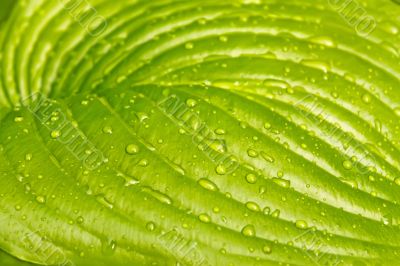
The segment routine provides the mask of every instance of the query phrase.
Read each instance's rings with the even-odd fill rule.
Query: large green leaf
[[[400,265],[400,34],[400,5],[391,0],[287,0],[219,0],[121,0],[117,1],[97,0],[19,0],[0,3],[0,251],[0,265],[343,265]]]

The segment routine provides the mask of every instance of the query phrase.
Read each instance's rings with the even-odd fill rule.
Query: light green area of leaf
[[[400,6],[393,1],[353,0],[348,8],[355,8],[360,16],[351,17],[342,4],[346,1],[306,0],[223,0],[91,1],[20,0],[11,8],[8,0],[0,4],[0,69],[0,265],[224,265],[236,266],[259,265],[398,265],[400,260],[400,64]]]

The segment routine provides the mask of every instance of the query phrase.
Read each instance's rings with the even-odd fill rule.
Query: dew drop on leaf
[[[211,180],[204,178],[202,178],[198,180],[198,184],[204,188],[211,191],[217,191],[218,189],[218,188],[215,183],[214,184]]]
[[[263,209],[263,213],[266,215],[269,215],[271,211],[272,210],[268,207],[266,207]]]
[[[400,116],[400,107],[396,107],[394,110],[395,114],[398,116]]]
[[[325,36],[315,36],[317,37],[313,37],[309,38],[310,41],[317,44],[323,45],[329,47],[335,47],[336,45],[334,41],[331,37]]]
[[[278,209],[274,210],[271,214],[272,217],[277,218],[280,216],[280,211],[281,210]]]
[[[27,161],[31,161],[33,157],[31,153],[29,153],[25,155],[25,160]]]
[[[266,161],[270,163],[274,163],[275,159],[270,155],[262,151],[261,154],[262,158]]]
[[[254,237],[256,235],[256,231],[254,226],[252,225],[245,225],[247,226],[243,227],[242,231],[241,231],[243,235],[250,237]]]
[[[77,222],[78,224],[82,224],[84,222],[84,218],[81,216],[77,217],[76,223]]]
[[[218,175],[224,175],[226,174],[226,170],[225,166],[221,165],[218,165],[215,170]]]
[[[272,181],[278,185],[285,188],[289,188],[290,186],[290,181],[285,179],[279,178],[273,178]]]
[[[219,39],[221,42],[227,42],[228,41],[228,37],[226,36],[220,36]]]
[[[191,107],[191,108],[196,106],[197,105],[197,101],[194,99],[189,99],[186,101],[186,105],[189,107]]]
[[[258,204],[254,202],[247,202],[246,205],[246,207],[250,210],[257,212],[260,211],[260,208]]]
[[[313,68],[318,69],[324,72],[324,73],[328,73],[330,69],[330,65],[327,63],[323,61],[315,60],[305,60],[307,59],[303,60],[300,63],[306,66]]]
[[[139,151],[139,146],[135,144],[129,144],[127,145],[125,150],[127,154],[132,155],[134,155],[138,153]]]
[[[267,245],[264,245],[262,249],[263,253],[268,254],[270,254],[272,251],[272,249],[270,245],[266,244]]]
[[[264,124],[264,128],[266,129],[270,129],[271,128],[271,124],[267,122],[265,123]]]
[[[308,225],[306,221],[302,220],[297,220],[295,223],[296,227],[300,229],[307,229],[308,227]]]
[[[154,231],[156,226],[154,222],[148,222],[146,225],[146,229],[149,231]]]
[[[56,139],[60,137],[61,136],[61,132],[57,130],[56,131],[52,131],[50,135],[51,135],[51,138]]]
[[[248,156],[254,158],[258,156],[258,152],[252,149],[249,149],[247,152]]]
[[[16,122],[21,122],[25,119],[22,117],[15,117],[14,120]]]
[[[345,169],[348,170],[352,169],[353,165],[351,161],[347,160],[345,160],[342,164]]]
[[[251,184],[253,184],[257,182],[257,178],[255,174],[251,173],[250,173],[246,175],[246,181]]]
[[[108,134],[112,134],[113,132],[113,131],[112,127],[108,126],[104,126],[102,131],[104,132],[102,133]]]
[[[146,159],[141,159],[138,164],[139,166],[143,167],[147,167],[149,165],[149,161]]]
[[[207,214],[203,214],[205,213],[199,215],[199,219],[200,221],[205,223],[209,223],[211,220],[210,216]]]
[[[43,196],[37,196],[36,199],[37,202],[42,204],[46,202],[46,198]]]
[[[112,256],[114,254],[117,247],[117,242],[114,240],[107,240],[109,241],[104,241],[102,244],[102,253],[107,256]]]
[[[364,94],[362,97],[362,101],[367,104],[369,104],[371,101],[371,95],[369,94]]]
[[[224,129],[216,129],[215,132],[217,135],[224,135],[226,133]]]
[[[194,48],[194,44],[190,42],[188,43],[186,43],[185,46],[186,49],[190,50]]]

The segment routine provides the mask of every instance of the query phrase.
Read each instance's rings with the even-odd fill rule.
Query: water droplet
[[[139,146],[135,144],[129,144],[128,146],[127,144],[125,151],[126,149],[126,153],[130,154],[128,155],[133,155],[138,153],[139,151]]]
[[[255,227],[252,225],[245,225],[247,226],[243,227],[242,231],[241,231],[243,235],[250,237],[254,237],[256,234]]]
[[[138,118],[140,122],[143,122],[147,119],[149,119],[149,115],[146,113],[142,112],[138,112],[135,114],[137,118]]]
[[[349,185],[350,186],[355,189],[358,189],[358,185],[357,181],[353,180],[346,180],[342,179],[342,182]]]
[[[285,188],[289,188],[290,186],[290,181],[285,179],[279,178],[273,178],[272,181],[280,186]]]
[[[219,39],[221,42],[227,42],[228,41],[228,37],[226,36],[220,36]]]
[[[222,165],[218,165],[215,170],[218,175],[225,175],[226,173],[226,168]]]
[[[258,152],[252,149],[248,149],[247,153],[249,157],[250,157],[254,158],[258,156]]]
[[[362,97],[362,101],[367,104],[369,104],[371,101],[371,95],[369,94],[364,94]]]
[[[308,227],[308,225],[306,221],[302,220],[297,220],[295,224],[297,228],[303,229],[307,229]]]
[[[106,255],[106,256],[110,256],[113,255],[117,247],[117,244],[115,240],[110,240],[108,241],[104,241],[102,245],[102,253]]]
[[[257,212],[260,211],[260,208],[258,204],[254,202],[247,202],[246,205],[246,207],[250,210]]]
[[[122,82],[127,79],[127,76],[126,75],[122,75],[118,77],[117,78],[116,80],[117,84],[123,83]]]
[[[345,169],[348,170],[352,169],[353,165],[351,161],[347,160],[345,160],[342,164]]]
[[[84,218],[81,216],[77,217],[76,223],[77,222],[78,224],[82,224],[84,222]]]
[[[186,131],[182,128],[181,128],[178,130],[179,134],[184,135],[182,134],[186,134]]]
[[[314,60],[302,60],[300,63],[303,65],[313,68],[321,70],[325,73],[329,73],[328,72],[330,69],[330,65],[327,63],[322,61]]]
[[[51,135],[51,138],[55,139],[60,137],[61,136],[61,132],[57,130],[56,131],[52,131],[50,135]]]
[[[224,135],[226,133],[224,129],[216,129],[215,132],[217,135]]]
[[[155,223],[153,222],[148,222],[146,225],[146,229],[149,231],[154,231],[156,227]]]
[[[25,119],[22,117],[15,117],[14,120],[16,122],[21,122]]]
[[[204,188],[211,191],[217,191],[218,189],[218,188],[215,183],[214,183],[208,179],[204,178],[198,180],[198,184]]]
[[[396,107],[394,110],[395,114],[398,116],[400,116],[400,107]]]
[[[338,93],[334,91],[335,92],[331,92],[331,96],[335,99],[336,99],[340,96],[339,95]]]
[[[20,205],[16,205],[15,208],[16,211],[20,211],[21,210],[21,206]]]
[[[274,210],[271,214],[272,217],[277,218],[280,216],[280,211],[281,210],[278,209]]]
[[[267,245],[264,245],[262,249],[263,253],[268,254],[270,254],[272,251],[272,249],[270,245],[266,244]]]
[[[199,24],[201,25],[205,25],[207,22],[208,21],[204,18],[200,18],[198,21]]]
[[[149,163],[147,159],[141,159],[138,164],[139,166],[143,167],[147,167]]]
[[[381,21],[380,24],[383,30],[390,34],[397,35],[400,31],[399,29],[393,22],[389,21]],[[392,2],[399,3],[399,1],[397,0],[391,0],[394,1]]]
[[[382,133],[382,122],[378,119],[376,119],[375,122],[375,126],[376,130],[380,133]]]
[[[261,154],[262,158],[266,161],[270,163],[274,163],[275,159],[273,157],[262,151]]]
[[[310,41],[314,43],[323,45],[329,47],[335,47],[336,45],[334,41],[331,37],[325,36],[315,36],[317,37],[313,37],[309,38]]]
[[[152,189],[148,187],[144,187],[143,190],[144,191],[145,191],[161,202],[166,204],[171,205],[172,203],[172,199],[167,195],[162,193],[162,192],[155,190]]]
[[[395,184],[399,185],[400,187],[400,177],[399,177],[394,180]]]
[[[27,161],[31,161],[33,157],[33,155],[29,153],[25,155],[25,160]]]
[[[195,107],[197,105],[197,101],[194,99],[189,99],[186,101],[186,105],[189,107]]]
[[[189,50],[194,48],[194,44],[190,42],[185,44],[185,48]]]
[[[280,80],[271,79],[267,79],[263,81],[263,85],[266,87],[275,87],[283,89],[286,89],[290,87],[290,86],[287,82]]]
[[[264,128],[266,129],[270,129],[271,128],[271,124],[267,122],[264,124]]]
[[[388,42],[385,41],[381,43],[380,46],[385,49],[389,52],[393,54],[395,57],[399,57],[400,54],[398,53],[400,52],[397,47]]]
[[[110,209],[113,209],[114,207],[113,203],[104,196],[104,195],[101,194],[96,196],[96,200],[102,204]],[[90,193],[90,192],[91,191],[87,192]]]
[[[102,131],[104,132],[102,133],[108,134],[112,134],[113,132],[113,131],[112,127],[108,126],[104,126],[106,127],[103,127]]]
[[[207,142],[212,149],[221,153],[225,153],[227,150],[226,144],[224,140],[217,139],[219,140],[212,140],[211,143],[208,143],[208,140]]]
[[[205,223],[209,223],[211,220],[210,216],[207,214],[204,213],[199,215],[199,219],[200,221]]]
[[[246,181],[251,184],[255,184],[257,182],[257,178],[255,174],[251,173],[250,173],[246,175]]]
[[[37,202],[42,204],[46,202],[46,198],[43,196],[37,196],[36,199]]]

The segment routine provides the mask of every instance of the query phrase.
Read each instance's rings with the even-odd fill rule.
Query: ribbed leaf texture
[[[388,0],[136,0],[20,0],[0,2],[0,264],[5,266],[24,265],[183,265],[206,266],[290,265],[400,265],[400,3]]]

